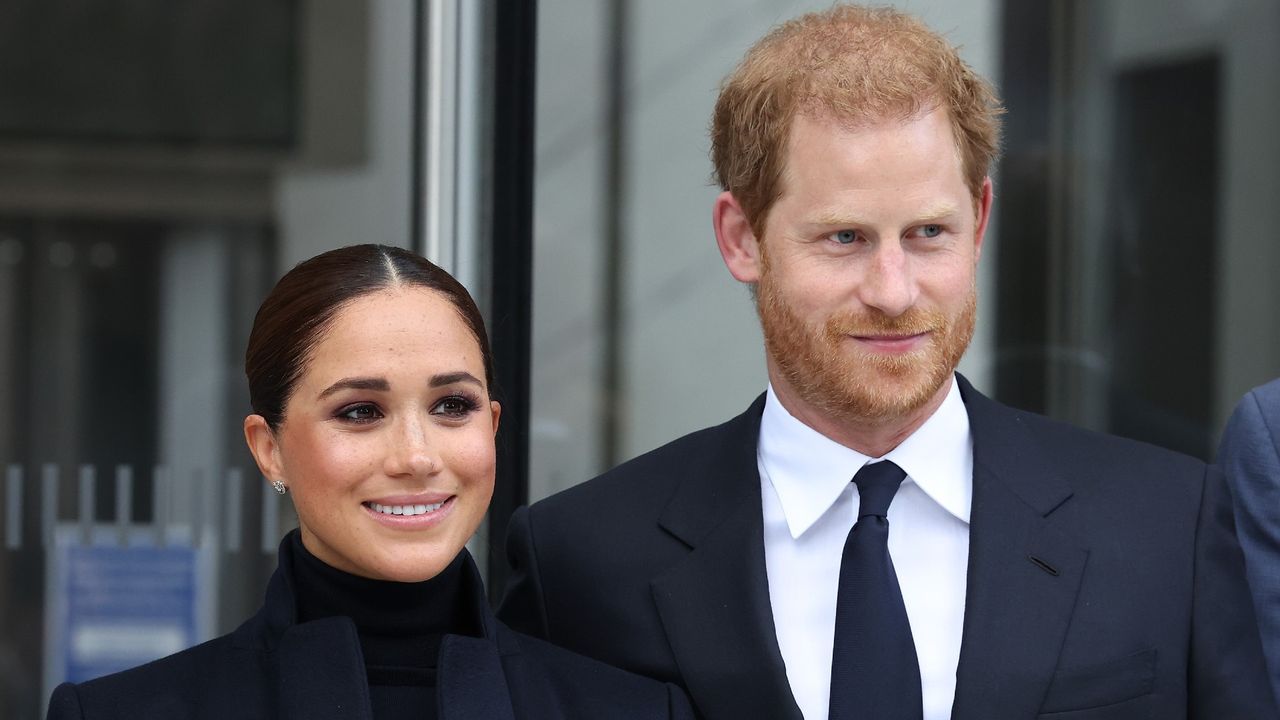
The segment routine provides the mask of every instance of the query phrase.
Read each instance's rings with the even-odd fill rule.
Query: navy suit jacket
[[[60,684],[49,703],[48,720],[266,720],[372,720],[366,672],[355,625],[348,617],[331,617],[298,624],[289,557],[282,544],[281,564],[269,582],[264,608],[233,633],[146,665],[77,685]],[[441,646],[436,681],[437,716],[443,720],[499,720],[569,718],[693,719],[687,700],[679,689],[636,676],[516,633],[495,619],[487,606],[479,575],[468,555],[466,575],[483,637],[445,635]]]
[[[1217,461],[1225,475],[1234,498],[1237,531],[1245,556],[1247,574],[1262,632],[1262,639],[1270,671],[1270,680],[1276,695],[1280,699],[1280,379],[1250,391],[1237,406],[1227,425],[1219,448]]]
[[[959,378],[974,441],[974,470],[966,605],[953,720],[1181,720],[1264,720],[1276,717],[1225,483],[1201,461],[1143,444],[1089,432],[997,404]],[[787,682],[770,607],[762,537],[761,489],[756,452],[763,396],[743,414],[722,425],[691,434],[515,514],[507,547],[514,571],[499,615],[515,627],[615,665],[686,687],[698,713],[712,720],[801,717]]]

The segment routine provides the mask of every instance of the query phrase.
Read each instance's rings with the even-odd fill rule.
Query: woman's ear
[[[287,483],[277,441],[275,434],[263,416],[253,414],[246,417],[244,423],[244,432],[246,443],[262,474],[268,482],[279,481]]]
[[[498,430],[501,411],[501,404],[497,401],[490,401],[490,408],[492,416],[492,424],[495,437]]]

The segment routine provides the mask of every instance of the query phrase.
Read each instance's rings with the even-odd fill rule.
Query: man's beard
[[[757,287],[757,306],[767,351],[784,379],[805,403],[833,419],[858,425],[875,424],[905,417],[928,403],[952,374],[972,339],[976,318],[976,286],[972,288],[964,306],[954,317],[935,311],[913,308],[894,318],[874,309],[832,315],[819,328],[800,319],[771,278],[766,262]],[[924,346],[903,354],[874,353],[864,350],[852,336],[885,335],[906,336],[929,332]]]

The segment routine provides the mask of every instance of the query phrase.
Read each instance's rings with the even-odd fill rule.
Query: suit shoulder
[[[1261,403],[1276,404],[1280,404],[1280,378],[1276,378],[1266,383],[1252,389],[1249,394],[1255,396]]]
[[[508,635],[508,643],[518,646],[526,668],[536,674],[535,680],[551,694],[556,704],[571,710],[574,717],[666,717],[672,702],[673,685],[626,671],[527,635],[522,634],[503,626],[502,631]]]
[[[1280,433],[1280,377],[1250,391],[1241,401],[1240,405],[1251,402],[1255,403],[1257,410],[1263,421],[1273,433]]]
[[[1260,432],[1271,431],[1280,436],[1280,377],[1252,389],[1242,396],[1235,406],[1224,430],[1224,436],[1242,432]]]
[[[1079,470],[1078,476],[1091,476],[1104,477],[1113,483],[1117,477],[1148,478],[1163,483],[1175,477],[1193,482],[1198,487],[1204,478],[1207,466],[1203,460],[1174,450],[1137,440],[1087,429],[1030,412],[1009,408],[1014,415],[1014,421],[1024,426],[1032,435],[1041,439],[1044,448],[1059,466]]]
[[[530,512],[558,516],[563,513],[607,513],[611,511],[632,514],[641,509],[656,509],[666,502],[677,485],[688,478],[697,477],[715,470],[715,461],[728,443],[757,443],[760,409],[763,400],[759,399],[746,412],[721,424],[690,433],[624,462],[592,479],[552,495],[533,504]]]
[[[65,685],[58,689],[64,698],[73,696],[91,717],[118,718],[178,717],[186,715],[200,697],[211,693],[231,698],[244,693],[252,685],[254,672],[247,661],[255,654],[252,650],[234,645],[229,634],[165,657],[139,666],[74,685]]]
[[[1258,480],[1261,487],[1270,486],[1280,448],[1280,378],[1253,389],[1242,397],[1228,419],[1221,436],[1216,461],[1232,481],[1238,483],[1244,478],[1252,477]]]

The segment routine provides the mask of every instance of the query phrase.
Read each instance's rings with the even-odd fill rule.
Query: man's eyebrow
[[[811,218],[809,224],[816,226],[820,226],[863,227],[870,224],[869,221],[862,219],[848,213],[837,211],[823,211]]]
[[[319,394],[317,399],[323,399],[343,389],[372,390],[387,392],[391,386],[384,378],[364,377],[353,377],[339,380],[325,389]]]
[[[429,382],[429,386],[433,388],[449,385],[460,382],[468,382],[480,386],[484,386],[480,380],[470,373],[465,371],[458,371],[456,372],[439,374],[432,376]]]
[[[959,207],[950,201],[940,203],[936,205],[928,206],[921,211],[917,217],[917,222],[927,222],[945,219],[954,215],[959,211]]]

